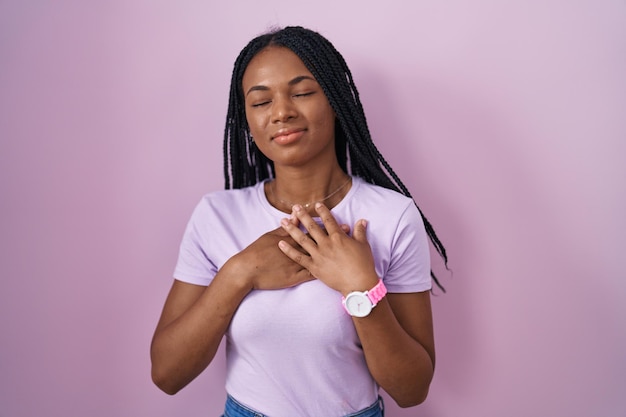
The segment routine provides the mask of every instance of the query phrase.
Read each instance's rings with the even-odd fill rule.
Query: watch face
[[[368,297],[361,292],[352,292],[346,296],[345,303],[346,309],[352,316],[359,317],[365,317],[371,312],[372,308],[372,303]]]

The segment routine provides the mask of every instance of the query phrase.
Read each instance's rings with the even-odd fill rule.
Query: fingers
[[[327,235],[328,229],[324,230],[308,213],[308,212],[299,205],[294,205],[292,215],[299,223],[303,225],[310,235],[314,242],[318,242]],[[295,233],[292,232],[292,228],[286,227],[286,229],[296,241],[302,245],[306,250],[307,248],[300,242],[300,238],[306,244],[309,239],[308,237],[304,238]],[[284,226],[288,226],[283,223],[281,224]],[[294,229],[298,229],[296,226]]]
[[[289,218],[289,221],[296,226],[298,226],[300,225],[300,221],[296,216],[292,209],[292,213]]]
[[[354,227],[353,238],[358,241],[361,242],[367,242],[366,234],[367,222],[366,220],[362,219],[357,221]]]
[[[344,232],[344,229],[339,225],[334,217],[330,211],[325,205],[321,203],[317,203],[314,208],[321,218],[328,235],[338,232]]]
[[[336,232],[341,232],[344,234],[348,235],[351,229],[349,225],[343,224],[339,224],[334,217],[329,209],[323,203],[317,203],[315,208],[321,219],[324,226],[323,228],[309,215],[307,211],[302,209],[301,205],[294,205],[292,213],[288,221],[297,227],[299,224],[303,224],[313,240],[317,242],[320,237],[326,236]]]
[[[308,253],[311,253],[311,250],[315,249],[316,242],[306,234],[292,221],[284,218],[281,222],[281,226],[286,234],[292,238],[302,249]]]
[[[313,280],[317,279],[316,277],[311,274],[311,272],[304,268],[303,269],[299,271],[296,275],[297,278],[299,283]]]
[[[306,269],[310,268],[311,262],[311,258],[307,255],[296,249],[284,240],[280,240],[278,244],[280,250],[288,257],[293,261],[297,263]]]

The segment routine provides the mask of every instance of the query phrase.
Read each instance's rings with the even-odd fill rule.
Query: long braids
[[[262,35],[249,42],[236,59],[231,81],[229,106],[224,136],[224,172],[226,189],[247,187],[274,176],[273,163],[256,148],[249,131],[245,115],[245,105],[242,87],[243,74],[252,58],[259,52],[269,46],[280,46],[288,48],[300,58],[319,83],[336,115],[335,137],[337,156],[340,165],[347,173],[361,177],[366,181],[399,192],[408,197],[413,198],[408,190],[372,141],[363,107],[350,70],[342,56],[328,40],[316,32],[300,27],[285,27],[285,28]],[[436,251],[443,259],[446,266],[448,260],[446,250],[430,223],[416,204],[424,222],[425,229]],[[438,287],[445,290],[431,269],[431,276]]]

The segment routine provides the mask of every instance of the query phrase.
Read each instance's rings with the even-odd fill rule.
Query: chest
[[[340,294],[319,281],[313,280],[288,289],[265,291],[253,291],[241,303],[231,323],[228,334],[232,341],[239,343],[252,343],[257,346],[261,345],[274,346],[278,343],[283,348],[305,349],[309,346],[337,346],[343,344],[354,346],[359,343],[350,317],[343,308]]]

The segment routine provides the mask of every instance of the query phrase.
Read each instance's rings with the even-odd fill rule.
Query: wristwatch
[[[355,291],[351,292],[341,299],[345,309],[351,316],[358,317],[365,317],[369,315],[372,310],[387,293],[387,290],[381,278],[377,285],[368,291],[360,292],[362,291]]]

